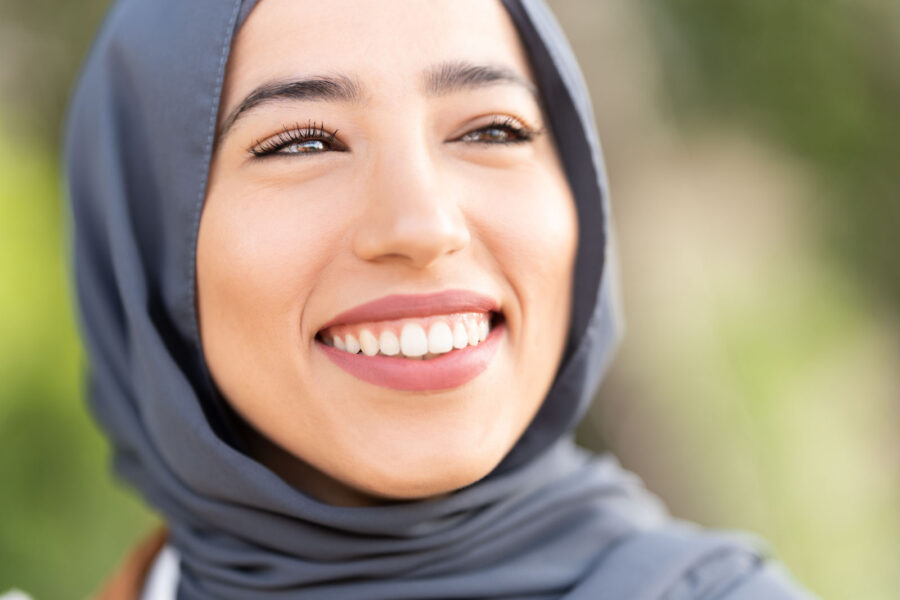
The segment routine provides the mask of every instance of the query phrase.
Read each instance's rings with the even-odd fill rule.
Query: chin
[[[402,460],[396,460],[374,463],[366,457],[365,464],[353,470],[356,477],[346,483],[366,494],[383,499],[400,500],[423,499],[447,494],[475,483],[490,473],[506,453],[501,449],[489,452],[484,446],[477,446],[462,452],[429,452],[427,456],[417,453],[412,453]]]

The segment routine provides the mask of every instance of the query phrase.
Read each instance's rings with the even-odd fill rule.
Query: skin
[[[297,0],[265,0],[256,7],[235,40],[224,83],[220,126],[228,125],[241,101],[261,84],[324,75],[345,77],[357,84],[356,100],[281,100],[263,103],[243,112],[218,139],[200,226],[197,254],[198,308],[204,354],[218,388],[244,422],[251,453],[290,483],[322,502],[340,506],[439,496],[487,476],[513,446],[535,415],[556,373],[568,327],[577,226],[574,203],[536,97],[523,85],[506,81],[430,93],[423,74],[441,64],[465,62],[504,68],[533,83],[517,33],[500,3],[475,0],[301,2]],[[457,389],[405,393],[369,384],[336,367],[322,352],[314,336],[330,319],[353,306],[390,294],[428,293],[448,289],[470,289],[498,300],[508,329],[488,369]],[[312,121],[337,135],[307,144],[307,153],[255,158],[250,150],[296,124],[303,128]],[[529,142],[496,143],[509,116],[536,133]]]

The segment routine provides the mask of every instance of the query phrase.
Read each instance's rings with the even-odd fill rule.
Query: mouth
[[[336,317],[316,334],[317,347],[335,364],[355,377],[382,387],[414,391],[456,388],[471,380],[487,368],[497,349],[505,329],[504,317],[497,303],[488,297],[461,290],[451,290],[429,295],[393,295],[359,306]]]
[[[317,340],[342,352],[370,356],[396,356],[407,359],[429,360],[451,352],[477,346],[488,338],[490,332],[502,319],[502,314],[495,312],[467,312],[416,318],[412,318],[329,327],[318,334]]]

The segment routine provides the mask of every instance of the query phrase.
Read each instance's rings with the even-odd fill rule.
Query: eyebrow
[[[224,119],[216,137],[218,146],[239,118],[256,107],[282,100],[309,101],[333,101],[359,103],[364,99],[363,87],[356,79],[343,75],[323,75],[288,81],[275,81],[262,84],[249,93]],[[498,65],[476,64],[465,61],[443,62],[426,70],[424,76],[426,94],[433,96],[441,96],[464,90],[476,89],[499,84],[510,84],[522,87],[528,91],[541,106],[538,89],[530,82],[510,68]]]
[[[475,89],[496,84],[510,84],[523,87],[540,103],[538,91],[534,85],[509,67],[500,65],[476,64],[464,61],[454,61],[442,63],[426,71],[426,90],[429,95],[438,96],[469,89]]]
[[[311,101],[331,101],[358,102],[362,100],[361,86],[355,80],[338,74],[337,76],[317,76],[291,81],[280,81],[265,83],[256,88],[241,101],[228,115],[224,120],[219,130],[217,138],[221,141],[239,118],[252,109],[261,105],[280,100]]]

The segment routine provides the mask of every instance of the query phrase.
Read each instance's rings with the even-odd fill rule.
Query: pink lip
[[[449,389],[461,386],[474,378],[487,368],[499,347],[505,328],[502,321],[493,326],[488,338],[477,345],[457,350],[426,360],[412,360],[400,357],[370,356],[349,353],[319,342],[315,343],[332,362],[355,377],[378,386],[407,391],[419,391]],[[423,317],[435,315],[471,312],[495,312],[499,310],[498,303],[490,297],[464,290],[448,290],[436,293],[417,295],[391,295],[357,306],[338,315],[321,328],[358,323],[391,320],[407,317]]]
[[[352,308],[340,314],[323,326],[321,330],[337,325],[344,325],[365,322],[393,320],[408,317],[423,317],[435,315],[468,312],[489,312],[498,310],[498,303],[489,297],[465,290],[446,290],[439,293],[415,295],[390,295]]]
[[[431,359],[423,360],[415,360],[377,355],[352,354],[324,344],[320,342],[316,344],[336,365],[358,378],[378,386],[407,391],[419,391],[449,389],[461,386],[474,378],[487,368],[499,347],[506,325],[501,322],[492,327],[487,339],[477,345],[453,351]]]

